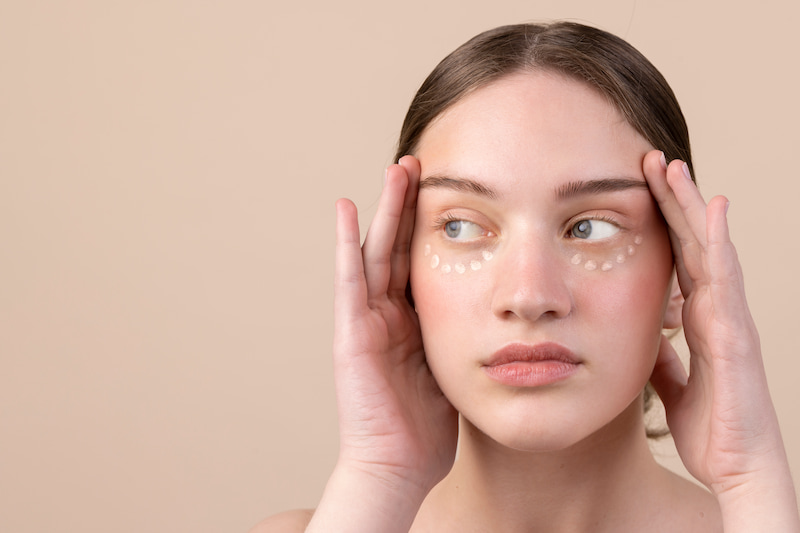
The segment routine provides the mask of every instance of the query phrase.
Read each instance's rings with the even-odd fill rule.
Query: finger
[[[391,276],[392,262],[392,251],[395,245],[398,229],[403,212],[403,206],[408,183],[408,179],[405,169],[398,165],[392,165],[387,170],[385,184],[379,202],[376,214],[370,226],[362,248],[364,270],[367,286],[367,296],[369,300],[386,294]]]
[[[362,309],[366,306],[367,298],[367,291],[362,258],[357,212],[355,205],[348,199],[339,199],[336,204],[337,221],[336,226],[336,244],[334,286],[334,303],[335,317],[346,317],[355,315],[358,309]]]
[[[643,165],[644,175],[651,193],[658,204],[659,208],[667,223],[678,238],[692,233],[689,223],[667,179],[667,165],[662,152],[655,150],[648,153],[645,157]]]
[[[688,377],[682,362],[677,353],[666,336],[662,335],[657,360],[651,376],[650,381],[656,391],[664,404],[668,414],[671,408],[675,406],[683,391],[688,381]]]
[[[399,293],[404,296],[408,281],[410,265],[410,244],[413,233],[420,175],[420,163],[414,156],[405,156],[397,163],[405,169],[408,180],[404,202],[392,256],[391,276],[389,284],[389,291]]]
[[[662,152],[652,151],[646,155],[643,166],[645,177],[652,193],[670,229],[670,237],[675,258],[680,287],[686,297],[693,288],[693,280],[703,276],[703,252],[705,245],[705,204],[693,182],[684,174],[684,162],[674,161],[667,166]]]
[[[669,165],[666,172],[666,178],[684,217],[688,224],[689,233],[678,235],[682,242],[698,242],[703,249],[706,245],[706,204],[690,175],[688,165],[680,160],[674,160]]]
[[[683,250],[678,233],[690,233],[688,222],[682,214],[680,207],[667,181],[666,176],[667,165],[663,153],[654,149],[645,156],[643,164],[644,175],[651,193],[667,223],[670,240],[672,247],[679,284],[684,296],[688,295],[692,288],[691,280],[686,270]],[[671,215],[668,220],[667,212]]]
[[[719,196],[714,198],[709,202],[708,213],[708,267],[710,278],[711,294],[715,314],[719,317],[721,322],[737,329],[750,325],[750,316],[747,306],[742,273],[741,268],[735,248],[730,238],[727,220],[727,210],[729,203],[725,197]]]

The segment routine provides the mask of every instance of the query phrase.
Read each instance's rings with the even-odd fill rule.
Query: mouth
[[[495,352],[487,362],[483,364],[482,368],[489,378],[501,384],[516,387],[535,387],[547,385],[567,379],[580,369],[583,362],[568,349],[560,344],[548,342],[534,345],[530,345],[519,343],[510,344]]]

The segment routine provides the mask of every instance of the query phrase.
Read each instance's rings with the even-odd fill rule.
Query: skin
[[[465,99],[439,118],[424,134],[417,156],[423,168],[411,256],[411,280],[429,365],[446,396],[466,420],[510,448],[532,451],[552,451],[566,448],[605,427],[638,398],[654,367],[673,270],[668,231],[646,186],[640,161],[651,148],[604,100],[587,87],[555,76],[526,74],[500,81]],[[511,343],[535,344],[552,341],[570,350],[582,361],[576,375],[551,386],[524,389],[500,385],[487,377],[481,366],[494,352]],[[445,276],[430,267],[422,252],[427,242],[443,256],[466,262],[480,249],[491,249],[495,258],[477,274]],[[577,252],[591,257],[613,257],[615,251],[633,242],[636,235],[643,236],[643,246],[619,269],[605,272],[576,268],[570,262]],[[595,181],[606,178],[625,179],[641,186],[599,194],[589,192],[559,200],[556,191],[570,183]],[[494,197],[445,186],[426,186],[430,176],[448,176],[450,180],[470,179],[493,191]],[[437,222],[444,216],[465,220],[459,238],[450,238]],[[578,239],[570,231],[580,221],[590,221],[601,238]]]
[[[764,374],[757,333],[747,308],[738,261],[727,231],[725,197],[705,203],[679,161],[668,162],[627,125],[606,101],[579,83],[552,75],[527,73],[505,78],[475,92],[448,110],[425,131],[418,153],[389,168],[377,214],[361,248],[355,206],[345,199],[338,203],[334,362],[339,407],[340,457],[313,518],[295,511],[268,519],[256,531],[716,531],[800,531],[794,489]],[[487,356],[510,342],[538,343],[558,342],[580,357],[579,369],[560,381],[522,390],[492,382],[481,368]],[[708,491],[680,479],[655,464],[644,436],[640,391],[649,377],[664,401],[668,422],[684,464]],[[481,227],[467,234],[495,257],[478,272],[444,274],[430,267],[425,244],[454,261],[477,252],[443,237],[442,212],[450,212]],[[601,255],[636,234],[643,237],[637,252],[619,268],[604,272],[574,268],[569,258],[587,246]],[[554,201],[554,192],[566,182],[610,176],[623,177],[648,186]],[[620,230],[590,244],[567,238],[571,224],[600,214],[617,222]],[[427,185],[424,181],[442,175],[476,180],[497,192],[493,197]],[[660,328],[682,323],[692,357],[688,375]],[[670,292],[673,255],[683,303]],[[404,293],[410,276],[417,309],[411,309]],[[459,456],[455,461],[458,411],[462,412]]]

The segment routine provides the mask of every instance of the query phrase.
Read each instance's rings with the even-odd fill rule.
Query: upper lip
[[[532,345],[521,343],[513,343],[505,346],[494,353],[491,357],[484,365],[490,367],[519,362],[558,361],[567,363],[576,364],[580,364],[581,360],[567,348],[559,344],[552,342],[544,342]]]

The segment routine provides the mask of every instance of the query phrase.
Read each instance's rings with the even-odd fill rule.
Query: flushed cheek
[[[662,316],[669,296],[669,285],[673,269],[672,256],[667,243],[661,243],[657,237],[643,239],[626,253],[621,263],[615,262],[612,268],[601,274],[597,274],[598,270],[586,270],[585,265],[573,265],[573,275],[581,288],[577,290],[575,296],[579,306],[593,314],[592,320],[599,322],[608,322],[615,332],[624,329],[631,338],[637,332],[647,339],[660,337]]]
[[[488,260],[478,251],[471,252],[467,257],[430,246],[421,246],[415,249],[411,259],[411,284],[414,303],[418,314],[427,361],[434,375],[446,394],[458,389],[469,382],[471,365],[465,363],[474,352],[480,329],[485,327],[489,318],[490,289],[492,282],[492,272],[497,270],[498,259],[490,255]]]
[[[413,249],[411,260],[411,281],[412,291],[427,348],[432,347],[431,342],[441,341],[454,342],[451,333],[472,330],[478,324],[485,324],[486,307],[490,299],[487,293],[492,280],[492,272],[496,270],[499,264],[493,253],[488,250],[454,251],[424,243]],[[432,337],[426,333],[436,332]]]

